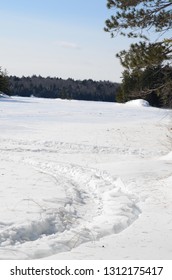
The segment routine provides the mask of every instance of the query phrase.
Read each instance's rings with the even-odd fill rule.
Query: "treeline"
[[[82,80],[74,80],[70,78],[65,80],[60,78],[44,77],[34,75],[31,77],[24,77],[24,76],[20,78],[15,76],[8,76],[9,84],[10,95],[14,96],[15,95],[26,97],[35,96],[35,97],[52,98],[70,99],[100,101],[115,102],[116,93],[119,87],[119,83],[114,83],[107,81],[94,81],[90,79],[81,81]]]

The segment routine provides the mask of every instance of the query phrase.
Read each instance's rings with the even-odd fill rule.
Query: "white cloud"
[[[56,44],[64,48],[74,49],[78,49],[78,50],[82,48],[77,44],[73,42],[63,41],[57,41]]]

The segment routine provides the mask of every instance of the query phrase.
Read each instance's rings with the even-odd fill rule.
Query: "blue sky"
[[[1,28],[0,45],[0,66],[7,69],[9,75],[28,76],[35,74],[45,76],[79,79],[109,80],[116,82],[120,82],[121,73],[122,69],[118,61],[115,57],[115,53],[127,46],[127,39],[119,37],[111,40],[110,35],[103,31],[105,20],[113,13],[106,8],[106,0],[4,0],[0,0],[0,24]]]

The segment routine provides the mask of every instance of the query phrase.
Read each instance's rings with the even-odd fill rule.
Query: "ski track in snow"
[[[125,154],[132,155],[140,157],[148,157],[158,155],[163,155],[162,151],[148,151],[142,148],[137,149],[130,146],[125,145],[125,147],[113,146],[108,146],[94,145],[84,144],[70,143],[54,141],[26,141],[22,140],[4,139],[0,139],[0,149],[1,153],[12,152],[16,152],[23,153],[27,152],[40,153],[46,152],[48,153],[71,154],[116,154],[123,155]]]
[[[35,160],[31,158],[26,158],[24,163],[45,174],[54,178],[58,189],[63,189],[65,193],[65,199],[59,202],[58,196],[48,200],[44,199],[40,208],[40,219],[23,222],[13,225],[4,226],[0,231],[0,239],[1,247],[0,251],[4,259],[4,250],[10,254],[12,258],[16,258],[16,252],[25,252],[24,259],[42,257],[69,250],[85,242],[91,241],[94,242],[100,238],[114,233],[118,233],[126,228],[138,218],[140,211],[136,204],[137,200],[135,196],[124,191],[122,183],[119,179],[111,177],[108,173],[93,169],[79,166],[74,164],[41,162]],[[44,202],[55,206],[47,208],[43,206]],[[47,242],[47,248],[43,249]],[[12,253],[15,248],[15,254]],[[50,241],[46,242],[47,238]]]

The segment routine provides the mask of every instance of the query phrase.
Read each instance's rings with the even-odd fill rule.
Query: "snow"
[[[5,98],[6,100],[11,97],[9,97],[9,96],[0,91],[0,98]],[[2,101],[2,100],[1,99],[1,101]]]
[[[148,101],[141,99],[135,99],[137,100],[132,100],[125,103],[127,105],[141,107],[149,107],[150,105]]]
[[[172,152],[169,152],[168,154],[161,157],[162,160],[172,160]]]
[[[12,97],[5,97],[0,99],[0,159],[1,163],[0,176],[0,259],[146,259],[172,259],[171,239],[172,225],[171,215],[172,211],[172,165],[169,139],[168,135],[170,123],[171,111],[145,106],[143,101],[132,101],[132,106],[112,103],[65,100]]]

